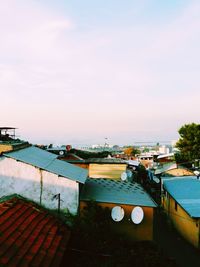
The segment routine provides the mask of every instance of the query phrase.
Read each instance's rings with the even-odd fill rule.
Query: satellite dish
[[[126,172],[123,172],[121,175],[121,180],[124,181],[128,178],[126,177],[128,176]]]
[[[59,151],[59,155],[64,155],[64,151],[60,150],[62,151]]]
[[[116,206],[112,208],[111,215],[112,219],[117,222],[121,221],[124,217],[124,210],[123,208],[119,206]]]
[[[128,170],[127,173],[128,178],[131,178],[132,176],[132,171]]]
[[[142,221],[144,217],[144,212],[142,208],[138,206],[134,208],[133,209],[131,213],[131,219],[134,224],[140,224]]]
[[[160,181],[158,177],[154,176],[153,179],[154,182],[158,184],[159,182],[160,184]]]
[[[197,177],[198,176],[200,175],[200,172],[197,170],[195,170],[194,173]]]

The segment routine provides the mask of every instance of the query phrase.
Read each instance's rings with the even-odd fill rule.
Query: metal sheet
[[[135,182],[122,181],[118,181],[109,179],[99,178],[96,179],[92,178],[88,178],[79,199],[87,201],[92,200],[99,202],[120,204],[135,205],[153,207],[157,206],[155,202],[151,198],[144,190],[141,185]]]
[[[15,151],[4,153],[4,156],[29,164],[42,169],[53,173],[70,179],[81,183],[85,183],[85,181],[88,175],[88,171],[79,167],[73,165],[58,159],[57,160],[57,155],[54,154],[41,149],[34,146],[31,146],[26,148]]]

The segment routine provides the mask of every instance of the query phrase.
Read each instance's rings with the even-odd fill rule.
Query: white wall
[[[14,194],[18,194],[50,209],[57,209],[58,205],[58,200],[52,200],[54,195],[60,193],[61,199],[61,209],[64,213],[68,211],[74,215],[77,211],[79,203],[79,186],[77,182],[63,177],[58,177],[58,175],[45,171],[28,164],[17,161],[13,159],[4,157],[0,157],[0,197],[9,195]]]

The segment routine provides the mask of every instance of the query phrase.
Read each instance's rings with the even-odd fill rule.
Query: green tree
[[[192,123],[190,124],[186,124],[181,127],[178,132],[180,136],[180,137],[177,143],[176,142],[176,147],[180,150],[180,154],[179,157],[185,161],[191,161],[195,159],[199,159],[200,157],[200,124]]]

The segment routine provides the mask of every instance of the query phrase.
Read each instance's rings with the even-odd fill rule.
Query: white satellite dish
[[[126,172],[123,172],[121,175],[121,180],[124,181],[128,178],[126,177],[128,176]]]
[[[160,181],[158,177],[154,176],[153,177],[154,182],[158,184],[159,182],[160,184]]]
[[[134,208],[133,209],[131,213],[131,220],[132,220],[134,224],[140,224],[142,221],[144,217],[144,212],[142,208],[138,206]]]
[[[59,153],[59,155],[64,155],[64,151],[60,150]]]
[[[197,170],[195,170],[194,173],[197,177],[198,176],[200,175],[200,172]]]
[[[131,178],[132,176],[132,171],[131,170],[127,170],[127,174],[128,178]]]
[[[121,221],[124,217],[124,210],[123,208],[119,206],[116,206],[112,208],[111,215],[112,219],[117,222]]]

